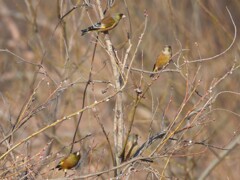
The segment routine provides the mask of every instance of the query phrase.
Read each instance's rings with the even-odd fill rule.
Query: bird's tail
[[[153,70],[151,71],[156,72],[157,71],[156,66],[156,62],[153,67]],[[150,77],[153,78],[155,74],[150,74]]]
[[[54,168],[52,169],[56,169],[61,170],[62,169],[61,165],[58,165]]]
[[[86,29],[81,30],[82,34],[81,33],[82,37],[84,35],[89,31],[88,28]]]
[[[153,78],[154,76],[154,74],[150,74],[150,77]]]
[[[99,29],[94,26],[91,26],[89,27],[80,31],[83,33],[81,34],[82,36],[89,32],[89,31],[93,31]]]

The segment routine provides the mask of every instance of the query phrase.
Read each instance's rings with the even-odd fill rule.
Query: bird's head
[[[126,17],[124,14],[120,13],[116,15],[119,17],[117,18],[121,19]]]
[[[80,151],[76,151],[78,152],[74,152],[73,154],[78,157],[80,157],[81,156]]]
[[[166,45],[163,50],[163,53],[169,55],[167,54],[171,54],[172,50],[171,46],[170,45]]]
[[[129,135],[129,141],[133,142],[131,143],[133,144],[137,144],[138,142],[138,135],[136,134],[133,134]]]

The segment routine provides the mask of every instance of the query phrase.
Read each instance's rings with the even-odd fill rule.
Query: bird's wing
[[[101,22],[97,22],[99,23],[95,23],[92,27],[95,29],[104,28]]]
[[[107,17],[103,19],[102,18],[101,25],[102,27],[100,28],[108,28],[113,26],[116,22],[112,17]]]
[[[156,62],[153,67],[153,70],[152,71],[154,72],[158,70],[155,70],[156,66]]]

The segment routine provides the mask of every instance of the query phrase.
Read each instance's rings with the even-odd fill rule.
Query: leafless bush
[[[239,65],[239,48],[237,32],[240,23],[236,21],[240,15],[238,9],[240,3],[234,1],[228,4],[221,2],[215,3],[207,1],[142,1],[137,3],[133,1],[86,1],[16,1],[0,1],[0,26],[2,38],[0,42],[1,84],[0,88],[1,98],[1,122],[0,126],[1,138],[0,175],[2,179],[52,179],[56,178],[77,179],[83,178],[122,179],[138,178],[145,179],[222,179],[237,179],[239,170],[239,153],[237,153],[239,138]],[[106,33],[93,32],[81,37],[80,30],[114,12],[124,13],[127,17],[121,21],[115,29]],[[166,44],[173,46],[173,58],[169,65],[155,74],[154,78],[149,77],[156,57]],[[65,173],[54,168],[61,159],[68,154],[77,150],[81,151],[82,157],[77,167]],[[134,133],[139,135],[138,143],[124,160],[128,136]]]

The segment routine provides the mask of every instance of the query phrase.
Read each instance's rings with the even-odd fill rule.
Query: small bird
[[[57,166],[55,168],[59,169],[57,170],[62,170],[62,169],[66,171],[66,170],[71,169],[77,165],[81,157],[81,155],[79,151],[77,152],[76,152],[69,154],[70,155],[61,160]]]
[[[124,152],[124,161],[125,161],[131,158],[138,148],[138,135],[136,134],[130,134],[128,138],[126,146]]]
[[[82,34],[82,36],[86,34],[86,33],[90,31],[105,32],[110,30],[117,26],[117,25],[122,18],[127,17],[123,14],[121,13],[117,13],[111,16],[110,15],[102,19],[100,22],[96,23],[93,25],[85,29],[81,30]]]
[[[172,50],[171,46],[167,45],[166,45],[158,57],[155,64],[154,63],[153,72],[156,72],[160,70],[168,64],[171,59],[172,55]],[[154,74],[151,74],[150,77],[154,77]]]

